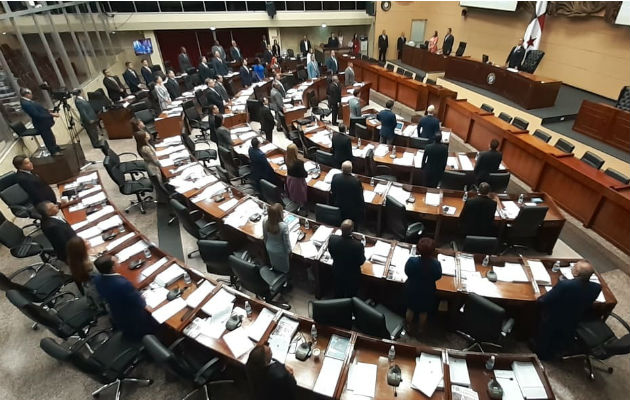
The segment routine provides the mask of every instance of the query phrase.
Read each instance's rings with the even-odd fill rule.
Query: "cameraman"
[[[75,99],[75,105],[79,113],[82,126],[84,127],[93,147],[98,148],[102,146],[102,140],[100,136],[100,132],[99,119],[91,104],[83,97],[82,91],[77,91]]]
[[[27,88],[20,88],[20,95],[21,97],[20,102],[22,110],[31,117],[33,125],[44,141],[46,147],[52,156],[61,154],[59,145],[57,146],[55,137],[51,129],[55,122],[53,119],[59,117],[59,114],[48,110],[38,103],[32,100],[33,95],[31,90]]]

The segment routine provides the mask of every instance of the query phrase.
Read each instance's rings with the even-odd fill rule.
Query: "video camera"
[[[77,89],[69,90],[65,88],[56,89],[52,89],[48,83],[44,81],[40,86],[41,89],[48,91],[53,99],[62,102],[72,97],[72,95],[76,96],[80,94],[81,90]]]

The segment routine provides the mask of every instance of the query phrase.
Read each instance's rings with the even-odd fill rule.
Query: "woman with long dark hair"
[[[285,222],[283,222],[283,208],[281,204],[276,203],[268,207],[268,213],[267,218],[263,223],[263,236],[266,248],[272,268],[281,273],[288,274],[290,270],[289,258],[291,251],[288,228]]]
[[[87,297],[91,301],[94,306],[100,310],[104,309],[103,303],[92,283],[91,278],[94,273],[93,265],[89,258],[87,246],[84,239],[78,236],[74,236],[66,243],[67,261],[70,271],[75,283],[81,294]]]
[[[287,400],[292,400],[296,398],[296,382],[291,368],[273,360],[272,359],[271,349],[266,345],[258,345],[250,352],[246,366],[246,373],[250,389],[251,397],[260,400],[274,400],[278,399]]]
[[[150,142],[151,136],[144,128],[144,123],[138,119],[132,119],[132,125],[134,129],[134,138],[136,142],[136,147],[138,155],[140,155],[145,162],[147,168],[147,172],[150,177],[154,177],[161,181],[162,178],[161,171],[158,159],[154,149]]]
[[[287,193],[290,200],[298,204],[302,209],[307,203],[307,185],[305,179],[308,176],[304,166],[304,161],[299,156],[297,146],[292,143],[288,145],[285,157],[285,163],[287,167],[287,175],[285,184]]]

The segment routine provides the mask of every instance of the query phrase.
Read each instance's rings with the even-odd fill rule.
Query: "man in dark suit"
[[[379,57],[379,61],[386,61],[386,55],[388,47],[388,37],[385,30],[383,30],[381,35],[379,36],[378,41]]]
[[[109,69],[105,69],[102,71],[104,76],[103,83],[108,93],[108,97],[114,102],[116,102],[126,95],[125,89],[120,85],[118,81],[111,73]]]
[[[228,102],[230,99],[230,97],[224,85],[224,79],[222,75],[218,75],[216,80],[215,87],[215,88],[220,95],[221,97],[224,102]]]
[[[280,58],[281,54],[281,50],[280,45],[279,45],[277,40],[275,38],[271,49],[272,53],[272,55],[278,59]]]
[[[99,119],[91,104],[85,99],[81,93],[75,97],[75,105],[79,113],[82,126],[84,127],[93,147],[98,149],[102,144],[102,139],[100,133]]]
[[[232,45],[230,49],[230,53],[232,60],[236,61],[240,61],[244,59],[243,58],[240,49],[237,44],[236,41],[232,40]]]
[[[403,49],[407,40],[406,39],[404,32],[401,32],[401,34],[399,38],[397,40],[397,58],[401,60],[402,56]]]
[[[284,112],[284,102],[283,89],[282,85],[279,80],[273,80],[272,87],[270,93],[270,108],[277,113],[279,112],[282,113]]]
[[[344,161],[341,167],[342,173],[336,174],[331,181],[331,203],[340,208],[343,219],[351,219],[357,227],[363,221],[365,205],[363,195],[363,188],[361,183],[356,177],[352,175],[352,161]]]
[[[208,87],[207,98],[209,104],[216,105],[222,115],[225,111],[225,105],[222,99],[220,94],[218,92],[215,87],[215,80],[209,78],[205,80]]]
[[[338,48],[339,46],[339,40],[336,35],[335,33],[331,33],[331,36],[328,38],[327,45],[328,48]]]
[[[448,27],[447,32],[447,33],[444,38],[442,49],[442,53],[445,55],[449,55],[451,54],[454,41],[454,37],[452,34],[452,29]]]
[[[263,61],[265,66],[268,67],[271,62],[273,56],[270,49],[270,46],[269,46],[263,50]]]
[[[75,232],[67,221],[62,217],[58,215],[59,211],[59,206],[55,203],[46,200],[39,203],[36,208],[38,212],[42,217],[41,222],[41,228],[45,236],[51,244],[58,259],[66,263],[67,263],[67,259],[66,244],[72,237],[77,236]]]
[[[493,224],[497,205],[496,201],[488,197],[490,190],[489,183],[483,182],[479,184],[477,196],[468,199],[465,203],[460,215],[459,221],[462,227],[462,231],[465,236],[494,236],[494,228]]]
[[[16,181],[28,195],[31,203],[36,206],[38,204],[43,201],[48,201],[56,203],[57,199],[55,194],[49,185],[44,182],[37,174],[33,173],[33,165],[29,158],[23,155],[18,155],[13,158],[12,162],[17,171],[16,176]]]
[[[308,40],[306,35],[304,35],[302,40],[300,42],[300,52],[302,53],[303,57],[307,57],[306,56],[311,48],[312,48],[310,40]]]
[[[250,86],[252,82],[251,75],[251,73],[248,67],[248,64],[246,59],[242,59],[242,64],[239,70],[241,81],[242,86],[246,88]]]
[[[339,82],[338,76],[334,75],[329,85],[327,90],[328,104],[331,110],[331,119],[333,126],[338,124],[337,120],[339,111],[339,104],[341,101],[341,86]]]
[[[142,66],[141,69],[141,73],[145,82],[146,85],[154,81],[154,76],[153,72],[150,67],[147,59],[142,59],[141,62]]]
[[[120,267],[115,257],[108,255],[103,255],[96,259],[94,263],[96,268],[100,273],[93,276],[92,281],[100,297],[107,303],[112,321],[115,328],[120,330],[126,338],[136,341],[141,340],[144,335],[156,333],[158,327],[157,323],[145,309],[146,303],[144,299],[131,283],[127,279],[116,272]]]
[[[125,62],[126,69],[123,73],[123,77],[125,81],[131,92],[131,93],[135,93],[141,90],[140,86],[141,82],[139,77],[137,73],[133,68],[133,63],[129,62]]]
[[[441,143],[442,136],[440,131],[435,136],[435,142],[426,146],[423,156],[422,163],[422,169],[424,176],[424,186],[435,188],[439,183],[446,167],[448,156],[448,145]]]
[[[423,138],[431,139],[431,143],[434,140],[435,136],[440,130],[440,122],[438,118],[434,116],[435,112],[435,108],[433,105],[429,105],[427,109],[426,115],[422,117],[417,127],[418,137]]]
[[[334,131],[332,138],[332,150],[333,156],[336,162],[335,167],[339,168],[344,161],[348,161],[352,162],[352,146],[350,138],[346,133],[346,127],[343,123],[339,125],[339,132]]]
[[[172,100],[174,100],[181,97],[181,91],[180,86],[176,78],[173,70],[168,70],[167,75],[167,80],[163,82],[164,86],[166,87],[169,94]]]
[[[206,56],[202,56],[201,59],[200,63],[198,67],[198,73],[201,80],[203,83],[208,78],[213,78],[213,74],[211,69],[207,62]]]
[[[182,46],[180,49],[180,53],[178,57],[178,60],[180,68],[180,72],[183,73],[187,73],[188,69],[192,68],[192,64],[188,55],[187,52],[186,48]]]
[[[524,58],[526,52],[523,46],[523,39],[519,39],[517,45],[513,47],[508,56],[506,60],[506,67],[519,69]]]
[[[20,102],[21,109],[32,119],[33,126],[42,138],[46,147],[51,155],[55,155],[60,154],[60,147],[56,145],[56,140],[51,128],[54,124],[54,118],[59,117],[59,113],[51,112],[38,103],[32,100],[33,95],[30,89],[21,87],[20,92],[21,97]]]
[[[361,276],[361,267],[365,261],[364,246],[361,241],[353,238],[352,233],[354,228],[352,220],[346,219],[341,223],[341,235],[331,235],[328,242],[328,250],[333,261],[332,268],[333,268],[334,290],[336,298],[348,298],[356,296],[358,292]]]
[[[261,45],[261,49],[264,53],[265,50],[268,50],[269,44],[269,43],[265,35],[262,35]]]
[[[275,120],[270,108],[268,99],[265,96],[262,101],[262,105],[259,112],[259,121],[261,125],[261,131],[264,132],[266,139],[270,142],[272,142],[273,136],[273,130],[275,126]]]
[[[220,54],[217,50],[214,54],[214,58],[211,61],[211,65],[214,70],[216,75],[227,75],[228,73],[228,69],[226,65],[221,58]]]
[[[273,169],[269,163],[266,156],[259,148],[260,143],[258,138],[255,137],[251,139],[251,146],[248,151],[250,162],[251,176],[255,186],[259,191],[260,187],[260,180],[264,179],[271,183],[278,185],[279,182]]]
[[[327,58],[325,63],[327,68],[333,75],[338,73],[339,66],[336,57],[335,51],[331,51],[330,53],[330,57]]]
[[[535,341],[536,352],[541,360],[548,360],[554,358],[557,354],[561,354],[566,347],[573,339],[578,324],[585,316],[591,308],[601,290],[600,284],[589,280],[594,271],[593,266],[587,260],[581,260],[576,263],[572,270],[573,279],[560,280],[553,288],[544,295],[538,298],[538,302],[542,308],[538,334]]]
[[[393,143],[395,137],[395,133],[394,131],[397,123],[396,116],[392,111],[394,104],[394,100],[388,100],[385,105],[385,109],[381,110],[377,115],[377,120],[381,122],[380,135],[380,143],[385,143],[389,145]]]
[[[490,145],[490,150],[479,153],[475,164],[474,173],[477,183],[487,181],[489,174],[497,172],[502,160],[502,153],[498,151],[499,141],[496,139],[492,139]]]
[[[226,53],[223,47],[218,40],[215,40],[214,44],[211,49],[212,54],[216,53],[214,52],[219,52],[221,60],[224,62],[226,62]]]
[[[233,147],[233,143],[229,129],[223,126],[223,116],[220,114],[208,117],[213,119],[216,133],[217,141],[217,146],[226,148],[231,150]]]

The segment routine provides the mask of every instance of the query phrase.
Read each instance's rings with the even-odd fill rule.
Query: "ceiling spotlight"
[[[324,23],[322,24],[321,25],[322,28],[326,28],[328,26]]]
[[[210,29],[211,31],[215,31],[216,29],[216,27],[215,26],[211,26]]]

